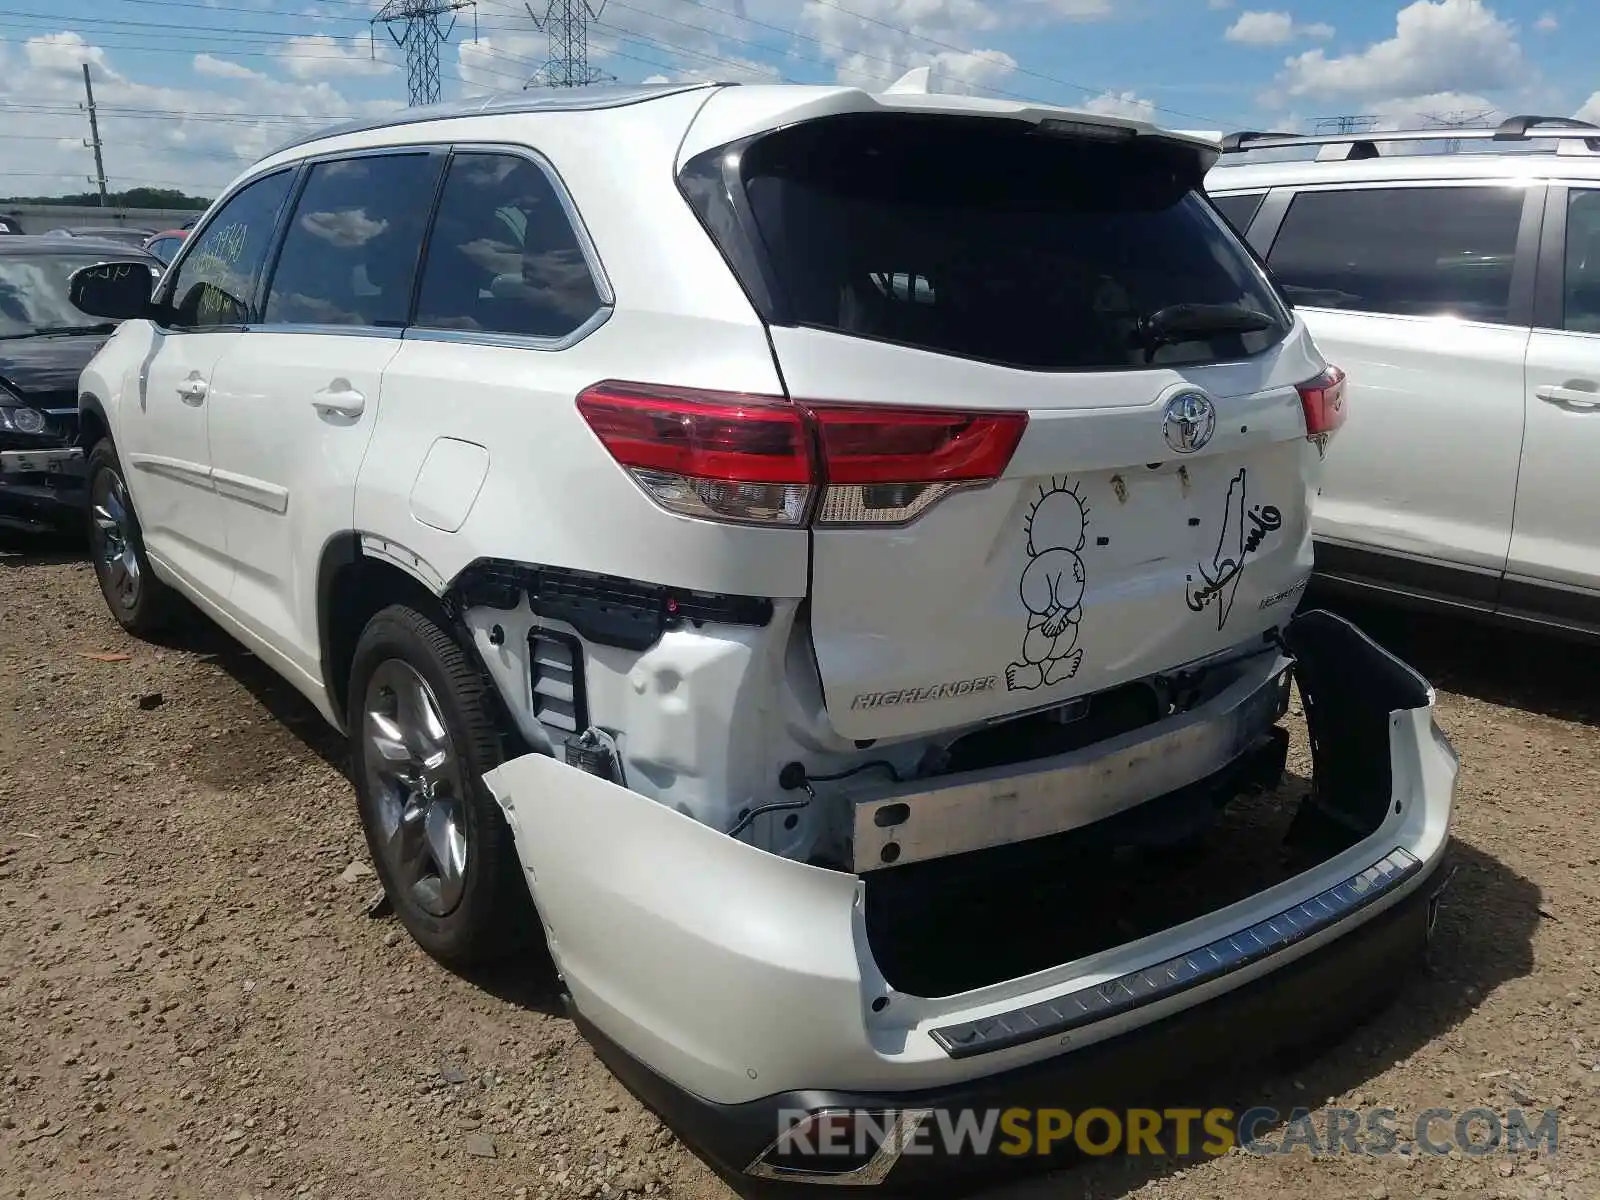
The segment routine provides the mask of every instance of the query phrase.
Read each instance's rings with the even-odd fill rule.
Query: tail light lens
[[[1306,424],[1307,438],[1322,447],[1343,424],[1346,416],[1345,392],[1346,388],[1346,374],[1337,366],[1329,366],[1322,374],[1298,387]]]
[[[608,382],[589,388],[578,397],[579,410],[613,458],[663,507],[680,514],[730,522],[798,527],[806,524],[883,526],[907,523],[951,491],[990,483],[1004,472],[1027,425],[1023,412],[977,413],[930,409],[795,403],[783,398]]]
[[[603,383],[588,389],[578,397],[579,410],[614,459],[663,507],[685,515],[744,523],[798,526],[804,522],[814,494],[816,471],[811,435],[801,410],[783,399],[743,394],[666,389],[637,384]]]

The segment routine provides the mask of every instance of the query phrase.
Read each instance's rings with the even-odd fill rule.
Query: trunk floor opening
[[[1309,758],[1299,737],[1292,768],[1279,774],[1289,737],[1280,726],[1264,753],[1267,787],[1254,786],[1236,767],[1181,793],[1141,806],[1163,832],[1193,820],[1196,833],[1174,845],[1149,845],[1149,837],[1125,836],[1108,822],[1027,843],[867,874],[865,907],[868,936],[876,961],[894,988],[929,997],[945,996],[1023,976],[1128,942],[1218,910],[1294,876],[1333,856],[1342,846],[1325,841],[1291,847],[1287,835],[1310,789]]]

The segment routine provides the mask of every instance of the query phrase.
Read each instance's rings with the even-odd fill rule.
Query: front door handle
[[[208,386],[205,380],[197,377],[190,377],[176,386],[177,393],[184,401],[195,404],[201,403],[207,394]]]
[[[314,407],[322,414],[335,414],[348,417],[358,417],[364,410],[365,399],[363,394],[349,385],[346,380],[335,380],[332,384],[314,394],[312,401]]]
[[[1538,388],[1535,393],[1538,398],[1549,403],[1585,409],[1600,409],[1600,384],[1587,380],[1570,380],[1565,386],[1550,385]]]

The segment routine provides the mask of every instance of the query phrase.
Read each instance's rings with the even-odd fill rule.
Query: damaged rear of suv
[[[637,380],[602,382],[576,398],[597,443],[655,505],[688,519],[682,535],[712,538],[718,524],[809,532],[805,598],[759,603],[666,594],[660,624],[619,655],[578,636],[562,666],[604,659],[621,704],[592,700],[582,729],[491,772],[575,1014],[611,1066],[729,1174],[814,1183],[908,1181],[927,1161],[904,1153],[938,1114],[1027,1103],[1109,1104],[1114,1084],[1216,1060],[1237,1020],[1262,1047],[1366,1010],[1427,939],[1456,763],[1432,719],[1429,686],[1340,619],[1319,612],[1291,620],[1311,563],[1306,517],[1320,459],[1342,419],[1342,379],[1199,193],[1208,149],[1149,129],[1056,115],[928,111],[853,96],[758,107],[731,90],[710,100],[689,133],[677,181],[766,326],[782,391],[736,395]],[[1091,890],[1056,887],[1071,847],[1191,844],[1232,798],[1283,778],[1290,679],[1299,675],[1319,777],[1293,828],[1294,865],[1268,884],[1119,942]],[[534,668],[550,656],[538,578],[518,582]]]
[[[241,300],[240,340],[199,384],[184,359],[178,394],[210,398],[211,501],[240,500],[224,549],[187,574],[178,560],[209,534],[125,531],[142,564],[226,621],[351,734],[363,819],[384,886],[417,942],[450,963],[507,948],[499,935],[530,898],[579,1022],[617,1072],[731,1175],[831,1183],[900,1182],[918,1169],[904,1145],[933,1113],[1075,1094],[1105,1105],[1108,1086],[1227,1050],[1216,1029],[1247,1021],[1253,1043],[1364,1009],[1426,940],[1457,770],[1423,681],[1337,617],[1293,613],[1312,566],[1308,516],[1320,463],[1343,418],[1343,379],[1201,191],[1215,145],[1134,122],[1017,103],[840,87],[712,86],[591,92],[410,114],[380,128],[324,134],[255,168],[260,181],[291,171],[241,235],[264,264]],[[1239,884],[1218,907],[1131,920],[1123,900],[1088,886],[1083,847],[1191,847],[1232,800],[1283,778],[1292,680],[1306,708],[1317,778],[1292,831],[1292,867]],[[346,272],[347,243],[320,248],[318,287],[365,280],[343,306],[392,314],[350,335],[334,324],[272,326],[274,295],[330,322],[338,307],[308,290],[305,248],[386,171],[361,227],[379,230],[377,197],[435,196],[422,218],[381,226],[420,241],[415,281],[389,256]],[[291,372],[319,415],[302,452],[265,465],[259,447],[289,437],[277,424],[246,439],[225,406]],[[795,1149],[843,1112],[872,1114],[889,1132],[852,1158]],[[99,461],[142,460],[124,404]],[[177,469],[169,440],[149,477],[133,474],[131,514]],[[167,275],[180,281],[208,242],[211,213]],[[277,538],[301,557],[275,573],[256,561]],[[374,378],[324,374],[367,358]],[[165,523],[205,515],[169,504]]]

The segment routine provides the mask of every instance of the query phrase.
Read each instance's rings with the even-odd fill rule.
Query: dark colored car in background
[[[109,261],[144,261],[154,275],[163,269],[159,260],[123,243],[87,239],[14,235],[0,239],[0,530],[40,531],[83,528],[83,454],[78,444],[78,382],[81,371],[115,329],[115,324],[87,315],[69,301],[69,279],[78,269]]]
[[[19,235],[23,232],[21,227],[15,218],[0,216],[0,235]]]

